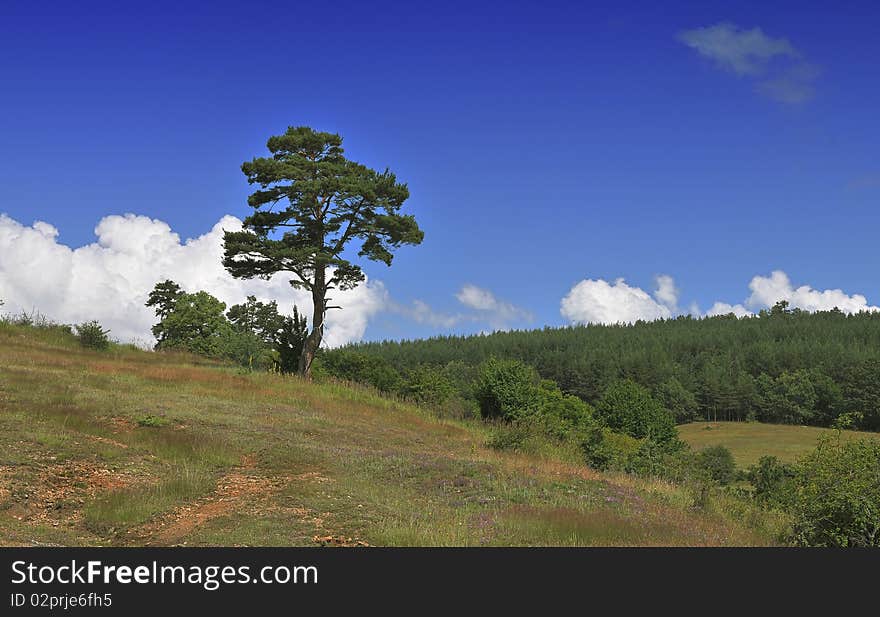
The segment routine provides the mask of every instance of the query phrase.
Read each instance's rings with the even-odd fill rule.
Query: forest
[[[491,357],[517,360],[534,367],[542,378],[554,381],[562,391],[593,405],[613,382],[630,380],[649,390],[671,412],[678,424],[699,419],[745,421],[830,426],[840,419],[855,429],[880,431],[880,313],[847,314],[837,310],[814,312],[792,309],[783,301],[752,317],[738,318],[732,315],[700,318],[690,316],[628,325],[587,325],[524,331],[497,332],[486,335],[436,337],[424,340],[367,342],[323,352],[322,367],[336,377],[368,382],[384,391],[416,390],[429,372],[449,389],[462,381],[459,377]]]

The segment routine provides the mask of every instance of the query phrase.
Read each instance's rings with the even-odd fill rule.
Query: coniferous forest
[[[362,343],[326,352],[323,359],[328,371],[338,377],[370,382],[384,391],[404,387],[413,377],[435,368],[447,375],[464,372],[491,357],[519,360],[534,367],[542,378],[555,381],[562,391],[594,404],[614,381],[626,379],[644,386],[671,411],[679,424],[697,419],[769,422],[829,426],[846,414],[847,425],[862,430],[880,430],[880,313],[847,314],[836,310],[812,313],[790,309],[784,301],[752,317],[738,318],[732,315],[703,318],[683,316],[673,319],[622,325],[593,325],[493,333],[488,335],[434,337],[424,340]]]

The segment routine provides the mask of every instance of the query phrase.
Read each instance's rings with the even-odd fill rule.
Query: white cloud
[[[675,284],[674,279],[668,275],[658,275],[655,280],[657,287],[654,294],[655,299],[665,306],[673,313],[677,312],[677,307],[679,296],[679,291]]]
[[[673,317],[679,312],[677,308],[679,293],[673,278],[667,275],[661,275],[656,278],[657,287],[653,297],[641,288],[628,286],[621,278],[611,284],[603,280],[584,280],[575,285],[561,301],[561,314],[572,323],[597,323],[601,324],[632,323],[638,320],[648,321]],[[718,300],[703,314],[695,302],[689,303],[687,312],[696,317],[704,316],[708,317],[732,314],[740,318],[752,316],[759,309],[771,307],[781,299],[789,302],[790,307],[812,312],[829,310],[836,308],[847,313],[856,313],[862,311],[879,311],[880,307],[869,305],[865,296],[858,294],[849,295],[839,289],[817,290],[806,284],[795,288],[786,273],[777,270],[766,276],[754,276],[749,285],[751,294],[744,303],[732,304]]]
[[[775,57],[799,58],[799,54],[785,38],[775,39],[766,35],[757,27],[750,30],[741,29],[731,23],[720,23],[712,26],[683,31],[678,34],[678,39],[701,55],[715,61],[719,67],[742,75],[758,74],[764,71],[768,62]]]
[[[820,291],[806,285],[795,288],[785,272],[776,269],[768,276],[755,276],[748,285],[752,293],[745,303],[753,308],[764,307],[771,307],[777,302],[783,300],[788,301],[791,308],[797,308],[807,311],[824,311],[836,308],[847,313],[856,313],[862,311],[878,311],[880,307],[869,305],[865,296],[858,294],[848,295],[840,289],[828,289]]]
[[[399,314],[420,324],[424,324],[445,329],[450,329],[467,318],[460,314],[450,315],[434,311],[431,306],[422,300],[415,299],[410,306],[402,305],[390,300],[388,302],[386,306],[387,310]]]
[[[486,318],[493,329],[504,329],[509,327],[511,323],[532,320],[533,316],[526,310],[504,301],[500,300],[489,290],[466,283],[456,295],[460,303],[481,313],[481,317]]]
[[[721,69],[752,78],[768,75],[755,83],[756,91],[777,101],[790,104],[802,103],[815,95],[814,82],[821,72],[818,67],[802,60],[802,55],[787,39],[769,37],[758,27],[746,30],[729,23],[720,23],[712,26],[683,31],[677,35],[679,40],[702,56],[711,59]]]
[[[648,321],[672,317],[672,312],[669,307],[653,298],[641,288],[628,286],[621,277],[611,284],[601,279],[597,280],[587,279],[577,283],[561,301],[561,314],[572,323],[597,323],[601,324],[632,323],[638,320]],[[669,286],[659,285],[668,299]],[[671,277],[668,282],[674,288]],[[677,292],[675,298],[677,302]]]
[[[0,213],[0,297],[6,301],[5,311],[12,312],[36,310],[57,321],[71,324],[97,318],[119,340],[152,343],[150,328],[155,321],[154,313],[143,304],[155,283],[167,278],[176,281],[187,291],[206,290],[230,306],[253,294],[263,301],[276,300],[281,311],[290,312],[294,304],[311,318],[311,295],[288,285],[289,276],[275,275],[268,281],[235,279],[221,266],[223,230],[233,231],[241,229],[241,220],[226,215],[205,235],[184,241],[162,221],[132,214],[105,216],[94,229],[98,242],[74,249],[56,241],[58,230],[49,224],[39,221],[29,228]],[[368,281],[351,290],[333,292],[333,304],[342,306],[344,310],[330,310],[327,316],[325,341],[328,346],[336,346],[363,338],[369,318],[384,307],[387,301],[387,292],[379,281]]]

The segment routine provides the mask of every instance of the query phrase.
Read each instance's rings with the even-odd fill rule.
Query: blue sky
[[[494,328],[561,325],[573,319],[560,312],[560,301],[582,280],[625,281],[652,295],[657,274],[671,275],[679,292],[674,312],[687,311],[694,301],[703,312],[715,302],[742,303],[754,293],[749,281],[781,269],[796,286],[866,295],[868,303],[880,301],[877,248],[880,188],[880,82],[877,78],[880,8],[873,2],[849,3],[844,11],[824,2],[544,3],[358,3],[211,4],[149,3],[122,9],[115,3],[42,4],[5,2],[0,10],[0,212],[27,227],[39,219],[58,228],[57,242],[75,248],[95,241],[95,226],[105,215],[133,213],[164,221],[183,238],[202,236],[224,215],[247,216],[247,186],[239,164],[265,152],[266,138],[296,124],[342,134],[348,157],[377,168],[390,167],[412,190],[408,206],[427,234],[421,247],[401,249],[392,268],[369,262],[364,269],[400,307],[420,299],[436,314],[452,316],[469,309],[455,297],[467,283],[488,291],[513,313],[458,321],[447,328],[413,319],[411,312],[382,310],[371,315],[365,338],[403,337]]]

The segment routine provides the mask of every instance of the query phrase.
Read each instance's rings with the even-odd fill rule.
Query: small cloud
[[[676,38],[700,55],[713,61],[717,67],[740,76],[760,80],[755,83],[756,91],[779,102],[790,104],[802,103],[812,98],[815,93],[814,83],[821,73],[820,68],[803,60],[803,56],[787,39],[770,37],[757,27],[750,30],[742,29],[731,23],[724,22],[711,26],[681,31]]]
[[[776,57],[800,58],[799,52],[784,38],[775,39],[764,34],[760,28],[756,27],[747,31],[727,22],[712,26],[683,31],[678,34],[678,39],[701,55],[714,61],[718,67],[742,75],[754,75],[763,73],[770,61]]]
[[[418,323],[446,329],[450,329],[467,318],[460,314],[450,315],[434,311],[427,302],[417,299],[412,302],[411,306],[400,305],[390,300],[386,303],[386,310],[401,315]]]
[[[465,284],[456,295],[459,302],[469,308],[475,310],[488,319],[491,326],[496,329],[506,329],[512,323],[522,321],[530,321],[534,318],[530,312],[507,302],[500,300],[489,290],[470,284]]]

